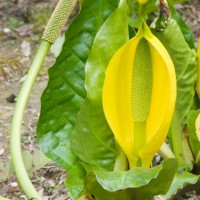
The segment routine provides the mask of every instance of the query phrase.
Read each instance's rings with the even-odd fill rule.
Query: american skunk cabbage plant
[[[176,193],[187,185],[191,185],[195,187],[199,184],[200,158],[200,110],[199,91],[200,47],[196,48],[192,32],[172,5],[183,2],[179,0],[160,0],[157,4],[155,0],[80,0],[80,11],[71,22],[65,34],[65,38],[61,52],[57,58],[55,63],[49,70],[49,82],[41,98],[41,111],[37,127],[37,135],[39,144],[44,154],[64,168],[67,173],[65,184],[72,199],[127,200],[142,200],[151,199],[160,194],[165,199],[171,199]],[[46,52],[55,39],[52,35],[58,35],[51,32],[51,22],[53,26],[52,32],[56,30],[56,20],[50,20],[48,36],[44,35],[42,44],[47,44]],[[154,159],[155,155],[160,155],[162,162],[157,164]],[[159,16],[152,20],[152,14],[157,8]],[[55,19],[59,18],[67,10],[61,12],[57,9],[58,14]],[[61,0],[60,7],[64,7],[69,2]],[[30,198],[40,199],[34,192]],[[45,51],[41,46],[40,53]]]
[[[137,166],[149,167],[153,157],[160,148],[167,135],[174,109],[176,96],[176,82],[174,65],[168,53],[160,41],[152,34],[150,30],[144,22],[142,22],[139,28],[137,35],[116,52],[112,58],[107,68],[103,89],[103,105],[106,118],[113,132],[118,143],[127,156],[129,162],[130,168]]]

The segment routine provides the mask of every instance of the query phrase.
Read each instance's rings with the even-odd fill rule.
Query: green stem
[[[26,79],[23,84],[19,95],[17,101],[14,113],[12,124],[10,140],[10,144],[11,156],[15,173],[19,184],[26,195],[29,199],[36,199],[40,200],[41,199],[32,184],[29,178],[25,168],[21,152],[21,142],[20,131],[24,113],[32,87],[36,78],[40,68],[48,52],[51,45],[48,42],[42,41],[34,60],[31,66]]]
[[[174,154],[168,145],[164,142],[159,151],[158,152],[159,155],[164,159],[171,158],[175,158],[175,155]]]
[[[178,159],[179,165],[185,165],[185,161],[183,156],[184,156],[182,139],[183,141],[182,134],[181,121],[177,112],[175,110],[174,114],[170,129],[170,137],[174,154],[176,155],[174,156]]]
[[[122,150],[116,141],[116,145],[117,153],[115,164],[114,167],[114,171],[127,171],[129,167],[128,165],[128,161],[126,155]]]

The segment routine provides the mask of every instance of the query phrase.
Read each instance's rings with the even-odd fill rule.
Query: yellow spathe
[[[103,107],[105,115],[109,125],[113,132],[118,143],[127,156],[130,167],[139,166],[149,167],[153,156],[159,150],[165,139],[170,125],[174,109],[176,97],[176,80],[174,67],[170,57],[162,44],[151,32],[145,22],[142,22],[137,35],[116,52],[112,58],[107,68],[103,89]]]

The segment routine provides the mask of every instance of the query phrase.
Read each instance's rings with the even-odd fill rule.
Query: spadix
[[[174,67],[170,57],[162,44],[151,32],[147,25],[143,22],[142,22],[137,35],[116,52],[109,63],[106,73],[103,89],[103,108],[107,121],[113,132],[118,143],[127,156],[131,168],[135,166],[142,166],[149,167],[153,156],[158,151],[165,139],[168,131],[174,110],[176,95],[176,84]]]

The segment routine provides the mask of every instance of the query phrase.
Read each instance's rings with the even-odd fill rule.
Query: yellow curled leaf
[[[118,143],[127,156],[131,168],[135,166],[140,166],[149,167],[153,156],[159,150],[165,139],[170,125],[174,109],[176,96],[176,82],[174,66],[171,59],[166,50],[159,40],[152,34],[145,22],[142,22],[137,35],[116,52],[112,58],[107,68],[103,89],[103,107],[105,115],[109,125],[113,132]]]

